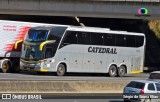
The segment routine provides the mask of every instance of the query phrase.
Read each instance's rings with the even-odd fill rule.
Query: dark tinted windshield
[[[27,46],[25,44],[25,49],[26,50],[22,51],[22,55],[21,55],[23,59],[28,60],[38,60],[43,59],[43,52],[39,50],[39,46],[38,45],[34,45],[33,47],[33,45]]]
[[[160,73],[151,73],[149,77],[149,79],[160,79]]]
[[[27,36],[26,34],[26,39],[24,40],[28,41],[32,41],[30,42],[37,41],[45,41],[47,37],[48,34],[48,30],[36,30],[30,29],[28,32]]]
[[[139,88],[137,89],[144,89],[145,83],[137,82],[133,82],[135,81],[131,82],[125,87]]]

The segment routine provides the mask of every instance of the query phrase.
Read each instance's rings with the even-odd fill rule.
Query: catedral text
[[[104,53],[113,54],[117,54],[116,48],[109,48],[95,47],[91,47],[91,46],[88,48],[88,52],[97,53]]]

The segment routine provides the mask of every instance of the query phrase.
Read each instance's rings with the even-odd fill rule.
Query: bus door
[[[45,44],[44,50],[43,48],[45,62],[44,67],[48,69],[53,68],[55,68],[55,63],[52,62],[54,62],[53,59],[54,56],[56,52],[57,46],[57,44],[47,44],[46,46]]]

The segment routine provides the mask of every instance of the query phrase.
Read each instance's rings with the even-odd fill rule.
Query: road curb
[[[115,82],[109,81],[1,81],[0,86],[0,93],[34,93],[122,93],[124,86],[129,82],[127,81],[123,82],[119,81],[113,81]]]

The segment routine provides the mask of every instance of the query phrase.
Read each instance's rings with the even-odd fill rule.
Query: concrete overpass
[[[160,0],[0,0],[0,14],[7,14],[26,15],[36,15],[55,16],[69,16],[88,17],[93,17],[112,18],[121,18],[140,19],[151,19],[160,18]],[[144,15],[138,14],[138,9],[141,9],[139,8],[144,8],[148,9],[148,14]]]

